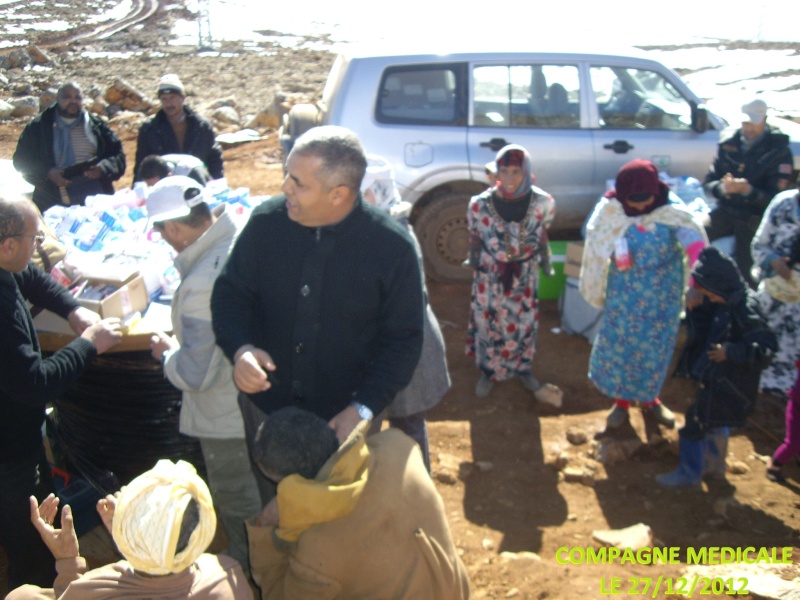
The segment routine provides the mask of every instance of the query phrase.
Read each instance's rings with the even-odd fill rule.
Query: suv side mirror
[[[704,104],[698,104],[692,103],[691,126],[693,130],[699,133],[702,133],[708,130],[708,111]]]

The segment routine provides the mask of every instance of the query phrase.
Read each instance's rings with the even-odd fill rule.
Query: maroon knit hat
[[[616,198],[622,203],[626,214],[630,216],[646,214],[667,203],[669,188],[666,183],[660,180],[657,169],[652,162],[641,159],[634,159],[621,167],[617,175],[615,183],[615,189],[606,194],[606,198]],[[631,196],[655,196],[655,202],[644,210],[640,210],[631,200]]]

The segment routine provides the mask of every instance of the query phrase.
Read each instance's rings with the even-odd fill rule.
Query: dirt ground
[[[600,582],[612,577],[679,577],[684,565],[561,565],[555,560],[558,547],[595,546],[591,532],[645,523],[651,528],[657,544],[682,548],[718,546],[793,547],[794,566],[774,569],[784,579],[800,578],[800,466],[787,465],[788,484],[780,485],[766,481],[764,460],[779,444],[783,435],[783,403],[764,395],[749,424],[731,437],[728,462],[738,473],[728,473],[727,483],[705,484],[702,492],[663,491],[656,486],[653,475],[675,468],[677,431],[660,431],[633,410],[632,424],[613,436],[636,450],[627,458],[607,467],[592,457],[595,446],[604,439],[604,417],[611,404],[595,390],[586,377],[590,345],[583,339],[559,332],[560,320],[556,300],[542,301],[535,373],[539,379],[559,385],[565,392],[562,410],[537,405],[517,380],[496,386],[488,398],[476,399],[473,389],[479,375],[473,361],[463,353],[469,306],[469,285],[428,282],[431,301],[445,332],[453,386],[440,405],[429,413],[433,476],[445,503],[455,541],[469,570],[475,598],[595,598],[603,595]],[[189,49],[175,49],[159,56],[154,52],[132,59],[79,59],[66,48],[52,48],[61,63],[57,70],[36,76],[55,80],[74,78],[86,86],[108,86],[118,74],[147,92],[164,72],[179,72],[189,90],[189,102],[199,103],[234,94],[243,113],[253,114],[268,103],[277,90],[317,97],[333,57],[311,51],[279,51],[272,57],[250,55],[201,57]],[[231,187],[247,186],[253,194],[277,194],[281,178],[280,155],[274,129],[261,141],[224,150],[226,176]],[[669,378],[660,398],[680,415],[692,400],[693,383]],[[11,158],[25,118],[0,123],[0,159]],[[123,123],[115,125],[131,162],[134,155],[136,127]],[[566,440],[569,428],[586,433],[587,443],[575,445]],[[125,43],[139,49],[156,43],[140,33]],[[129,185],[132,165],[117,187]],[[163,19],[146,31],[164,31]],[[577,483],[566,476],[577,471]],[[665,598],[663,590],[652,597]]]

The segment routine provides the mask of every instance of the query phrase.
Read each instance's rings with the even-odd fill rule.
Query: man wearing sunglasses
[[[0,542],[8,557],[8,589],[27,583],[50,586],[55,576],[54,560],[30,521],[29,496],[45,497],[54,491],[42,440],[46,404],[59,396],[84,372],[92,358],[121,342],[120,319],[100,319],[97,314],[79,305],[69,292],[30,261],[36,247],[44,238],[36,206],[27,198],[0,190],[0,364],[0,518]],[[48,357],[43,357],[27,302],[52,311],[66,319],[78,337]]]

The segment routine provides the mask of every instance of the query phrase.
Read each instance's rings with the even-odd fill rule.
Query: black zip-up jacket
[[[359,199],[350,214],[338,224],[316,228],[305,227],[288,218],[284,195],[266,201],[253,211],[215,284],[211,301],[213,331],[223,352],[231,359],[239,348],[248,343],[269,353],[278,369],[268,374],[272,388],[250,397],[267,415],[284,406],[299,406],[327,420],[344,410],[352,400],[368,406],[377,416],[410,381],[420,356],[423,336],[423,297],[421,271],[413,242],[404,227],[387,214]]]
[[[708,172],[704,185],[707,193],[714,196],[724,210],[731,212],[743,219],[762,214],[775,194],[789,186],[779,187],[779,182],[783,181],[787,184],[791,181],[793,160],[789,144],[789,137],[776,128],[768,125],[762,138],[745,154],[742,149],[741,130],[737,130],[732,136],[719,144],[717,155]],[[735,177],[747,179],[753,189],[749,195],[734,194],[729,196],[722,193],[720,180],[729,172]]]
[[[139,170],[142,162],[148,155],[185,154],[193,155],[204,162],[212,178],[217,179],[222,178],[224,174],[222,152],[210,122],[199,115],[189,107],[184,104],[183,108],[187,125],[186,135],[183,148],[179,147],[179,143],[164,111],[160,110],[152,117],[146,120],[141,126],[139,130],[134,168],[134,181],[139,180]]]
[[[31,455],[41,448],[46,403],[58,397],[84,372],[91,359],[97,355],[96,346],[80,336],[47,358],[43,358],[31,316],[25,301],[47,309],[65,318],[79,305],[69,292],[43,271],[31,264],[22,273],[11,273],[0,269],[0,383],[0,462],[11,462]]]
[[[680,361],[679,369],[701,383],[695,403],[687,413],[687,424],[692,417],[702,429],[724,426],[742,426],[755,405],[761,372],[769,363],[778,346],[776,337],[768,326],[754,293],[746,284],[732,258],[722,253],[714,247],[707,247],[700,254],[692,272],[697,284],[723,297],[726,303],[713,303],[706,299],[702,305],[687,312],[687,323],[689,338]],[[727,359],[722,362],[712,362],[707,355],[708,350],[718,343],[725,347]]]
[[[48,171],[57,166],[53,144],[57,105],[52,105],[32,120],[24,129],[19,139],[13,158],[14,167],[34,188],[33,199],[42,213],[53,205],[61,203],[61,197],[57,186],[47,178]],[[126,159],[120,139],[100,117],[84,112],[85,116],[88,120],[97,142],[96,156],[99,160],[98,166],[103,174],[99,181],[105,194],[114,194],[113,182],[121,178],[126,170]]]

